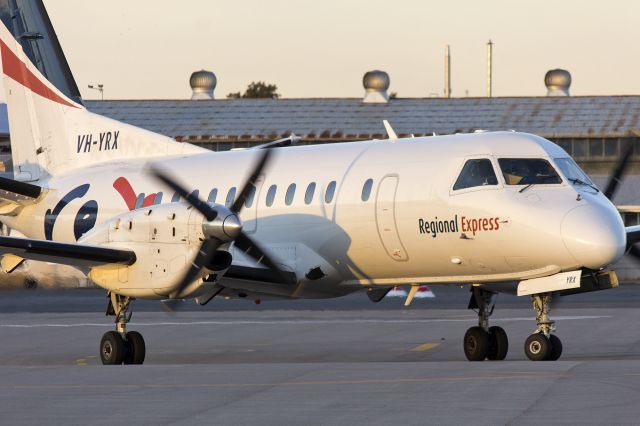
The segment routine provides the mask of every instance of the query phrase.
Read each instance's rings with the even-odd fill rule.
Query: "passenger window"
[[[236,187],[232,187],[229,191],[226,198],[225,202],[225,206],[230,208],[234,201],[236,193]]]
[[[207,201],[211,203],[215,203],[217,196],[218,191],[217,188],[215,188],[211,190],[208,196]]]
[[[549,162],[543,159],[499,159],[498,162],[503,174],[505,181],[508,185],[550,184],[560,184],[562,180]]]
[[[473,159],[466,162],[458,178],[453,187],[454,191],[455,190],[480,186],[497,185],[497,178],[490,160],[488,159]]]
[[[326,189],[325,196],[325,202],[328,204],[332,202],[334,195],[336,187],[336,181],[331,181],[328,185]]]
[[[292,204],[294,197],[296,188],[296,184],[292,183],[288,188],[285,197],[285,204],[288,206]]]
[[[309,184],[305,193],[305,202],[308,206],[313,201],[313,197],[315,190],[316,186],[316,182],[313,182]]]
[[[246,208],[250,208],[252,206],[255,196],[256,191],[256,187],[252,185],[251,186],[249,192],[245,201],[245,206]]]
[[[371,192],[373,181],[372,179],[367,179],[364,184],[362,191],[361,197],[362,201],[366,202],[369,199]]]
[[[275,199],[277,188],[277,187],[274,183],[269,189],[267,193],[266,201],[266,205],[270,208],[273,204]]]

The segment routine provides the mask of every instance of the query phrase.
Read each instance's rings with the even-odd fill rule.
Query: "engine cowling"
[[[180,202],[153,206],[124,213],[96,227],[92,231],[81,238],[79,242],[117,248],[126,248],[135,252],[138,260],[131,266],[107,265],[93,268],[89,275],[94,282],[104,288],[126,296],[166,298],[175,288],[190,266],[192,260],[205,237],[204,232],[213,225],[207,222],[203,228],[203,216],[188,204]],[[202,272],[201,276],[182,292],[182,296],[196,296],[202,285],[202,278],[211,272],[222,273],[231,265],[231,256],[227,250],[229,245],[222,245],[212,262]]]

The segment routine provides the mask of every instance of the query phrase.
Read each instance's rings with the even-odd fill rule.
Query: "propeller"
[[[606,197],[613,202],[613,199],[628,168],[633,152],[634,146],[633,139],[627,141],[621,146],[622,150],[621,155],[616,164],[613,172],[608,181],[604,191],[603,192]],[[637,238],[629,239],[630,235],[627,233],[627,249],[626,254],[630,255],[635,261],[640,262],[640,248],[635,245]],[[636,131],[632,131],[632,136],[640,136],[640,134]]]
[[[613,173],[610,178],[604,191],[604,195],[610,200],[612,200],[623,177],[630,163],[630,161],[633,151],[634,146],[632,142],[628,141],[622,148],[622,154],[619,159],[617,163]]]
[[[250,175],[230,208],[217,204],[210,204],[202,200],[192,192],[190,192],[165,172],[155,167],[150,168],[152,174],[175,191],[199,212],[203,215],[206,220],[203,224],[203,232],[205,237],[190,267],[171,295],[172,298],[178,297],[197,277],[202,269],[215,262],[220,245],[230,242],[234,242],[235,246],[246,254],[272,271],[286,283],[290,280],[263,248],[243,231],[239,215],[252,191],[255,191],[255,185],[260,175],[268,163],[271,156],[271,149],[259,150],[259,157]]]

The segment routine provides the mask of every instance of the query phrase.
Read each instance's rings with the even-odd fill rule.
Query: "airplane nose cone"
[[[615,262],[623,256],[626,244],[626,236],[624,226],[618,212],[606,206],[592,205],[578,206],[567,213],[561,224],[561,232],[564,243],[570,253],[581,266],[596,270]]]

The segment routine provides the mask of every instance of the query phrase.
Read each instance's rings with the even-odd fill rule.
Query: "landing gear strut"
[[[116,331],[107,331],[101,339],[100,348],[100,354],[103,365],[134,364],[143,364],[146,352],[144,339],[141,334],[135,331],[126,332],[126,324],[130,321],[132,314],[129,310],[130,302],[135,299],[109,292],[109,302],[106,314],[115,316]]]
[[[551,333],[556,330],[553,321],[549,317],[551,298],[551,293],[532,294],[532,301],[533,307],[536,313],[537,328],[535,332],[527,338],[524,345],[525,353],[530,360],[535,361],[551,360],[552,361],[558,360],[562,353],[562,344],[559,338]]]
[[[495,294],[494,293],[475,286],[471,288],[472,293],[469,305],[469,309],[477,310],[478,318],[478,326],[469,328],[465,334],[463,343],[465,355],[469,361],[496,360],[502,360],[506,357],[508,350],[508,339],[505,331],[501,327],[495,326],[489,327],[489,318],[493,312],[494,306],[493,298]]]

